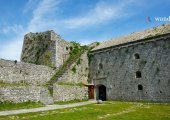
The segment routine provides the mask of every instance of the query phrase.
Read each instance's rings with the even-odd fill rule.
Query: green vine
[[[76,73],[76,66],[75,66],[71,69],[73,72],[74,73]]]

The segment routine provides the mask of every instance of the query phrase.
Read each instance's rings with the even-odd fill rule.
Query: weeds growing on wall
[[[22,81],[21,81],[18,83],[12,83],[4,82],[0,80],[0,86],[30,86],[31,84],[26,83]]]
[[[79,58],[76,63],[77,65],[81,64],[81,59]]]
[[[72,86],[83,86],[85,85],[81,82],[82,83],[67,83],[60,82],[56,83],[59,85]]]
[[[72,66],[74,67],[71,69],[73,73],[76,73],[76,66]]]
[[[71,66],[72,63],[76,62],[77,59],[79,59],[83,52],[84,54],[85,50],[89,49],[88,48],[87,46],[80,46],[80,44],[76,42],[71,42],[72,44],[72,49],[73,47],[72,52],[71,50],[69,54],[71,55],[69,57],[60,68],[58,71],[56,71],[55,75],[51,78],[51,82],[52,81],[56,80],[57,76],[60,75]]]
[[[101,44],[98,42],[95,43],[97,44],[88,48],[88,53],[87,54],[89,63],[89,65],[93,56],[93,54],[90,54],[90,51],[95,47]]]

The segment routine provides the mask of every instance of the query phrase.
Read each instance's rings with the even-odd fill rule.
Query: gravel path
[[[94,103],[96,103],[96,101],[86,101],[88,102],[83,102],[71,104],[61,105],[46,105],[48,106],[38,108],[26,109],[13,110],[7,111],[0,111],[0,116],[4,116],[18,114],[28,113],[33,112],[37,112],[44,111],[53,110],[67,108],[75,107],[80,106],[86,105]]]

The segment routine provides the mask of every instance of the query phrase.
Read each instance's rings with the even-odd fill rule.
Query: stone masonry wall
[[[73,64],[71,65],[70,69],[68,69],[60,78],[59,77],[57,82],[72,83],[87,83],[89,71],[89,66],[88,61],[87,52],[86,52],[82,54],[79,60],[78,60]]]
[[[81,100],[86,99],[88,99],[88,88],[83,86],[75,86],[59,85],[55,84],[53,88],[53,97],[54,101],[69,101],[77,99]]]
[[[30,64],[28,63],[18,62],[16,63],[13,61],[6,60],[0,59],[0,81],[6,82],[9,83],[23,83],[35,85],[42,85],[49,81],[52,76],[55,72],[52,68],[46,66]]]
[[[153,42],[148,42],[144,40],[140,43],[139,42],[131,44],[126,44],[126,46],[113,47],[106,50],[101,50],[97,52],[90,53],[93,55],[92,60],[90,64],[90,79],[95,85],[96,99],[98,99],[98,85],[102,85],[106,86],[106,95],[108,100],[148,100],[155,101],[170,102],[170,34],[164,36],[152,38]],[[134,56],[137,54],[138,58]]]
[[[53,99],[50,96],[48,92],[48,89],[44,87],[30,86],[6,86],[2,87],[1,85],[0,90],[0,100],[1,102],[6,101],[10,101],[15,103],[19,103],[29,101],[39,102],[39,101],[45,104],[51,104],[53,103]]]
[[[56,40],[55,47],[56,52],[55,61],[55,65],[58,69],[62,64],[63,66],[63,63],[67,60],[69,56],[70,48],[71,44],[63,39],[58,35],[56,35],[53,31],[52,36],[53,37],[52,40]]]

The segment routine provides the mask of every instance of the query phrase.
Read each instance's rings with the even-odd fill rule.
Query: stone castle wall
[[[4,86],[2,87],[1,85],[0,90],[0,100],[1,102],[6,101],[15,102],[13,103],[18,103],[30,101],[37,102],[41,102],[45,104],[51,104],[53,103],[53,99],[48,92],[48,89],[44,87],[30,86]]]
[[[53,88],[53,97],[54,101],[69,101],[77,99],[81,100],[86,99],[88,99],[88,88],[83,86],[75,86],[59,85],[55,84]]]
[[[170,34],[167,34],[160,37],[156,36],[150,40],[144,40],[129,44],[128,43],[124,45],[114,46],[107,49],[95,51],[91,52],[92,58],[90,65],[90,80],[94,83],[95,87],[96,98],[98,99],[99,90],[98,86],[102,85],[106,86],[106,96],[107,100],[147,100],[156,101],[169,102],[170,100],[170,42]]]
[[[53,31],[45,31],[47,32],[33,33],[29,33],[25,35],[24,40],[22,52],[21,59],[21,61],[29,63],[32,63],[40,65],[44,65],[52,67],[57,67],[57,68],[61,66],[68,56],[69,54],[69,49],[65,49],[68,48],[69,48],[70,44],[63,39]]]
[[[70,48],[71,44],[63,39],[59,36],[54,33],[53,34],[53,39],[57,40],[56,41],[55,46],[55,51],[56,49],[55,53],[56,51],[55,61],[55,65],[58,69],[62,64],[63,66],[63,63],[67,60],[69,56]]]
[[[28,63],[19,62],[15,63],[14,61],[4,60],[0,59],[0,81],[10,83],[23,83],[35,85],[42,85],[49,81],[52,76],[55,72],[52,68],[46,66],[30,64]]]

